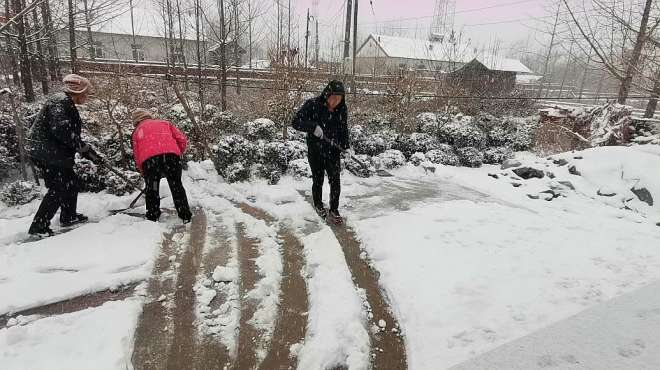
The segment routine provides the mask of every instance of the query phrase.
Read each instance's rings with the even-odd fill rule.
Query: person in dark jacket
[[[182,171],[181,157],[187,148],[188,141],[184,134],[170,122],[154,118],[150,111],[143,109],[137,109],[132,112],[132,119],[135,125],[135,129],[132,135],[132,146],[135,162],[145,180],[146,218],[154,222],[158,220],[161,214],[159,192],[160,181],[163,177],[167,179],[179,218],[185,223],[189,223],[192,217],[185,189],[181,181]]]
[[[86,216],[77,213],[78,180],[73,169],[76,151],[88,159],[95,159],[95,154],[89,145],[83,142],[81,138],[82,121],[75,105],[84,104],[88,98],[91,90],[91,84],[89,80],[79,75],[69,74],[63,78],[63,91],[50,95],[35,120],[28,137],[28,154],[31,160],[40,171],[48,190],[39,207],[28,232],[32,235],[53,235],[49,222],[60,208],[60,226],[67,227],[89,220]]]
[[[332,80],[324,89],[320,96],[307,100],[296,114],[293,120],[293,128],[307,133],[308,157],[313,179],[312,191],[314,206],[321,217],[330,217],[331,221],[338,223],[344,222],[338,211],[341,189],[340,178],[341,166],[340,162],[342,149],[347,151],[350,147],[347,120],[347,107],[345,101],[345,90],[342,81]],[[330,186],[330,211],[326,211],[322,201],[322,189],[326,171]]]

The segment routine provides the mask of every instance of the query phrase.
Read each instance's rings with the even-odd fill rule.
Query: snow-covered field
[[[642,203],[630,189],[647,189],[652,196],[660,197],[660,149],[654,146],[597,148],[577,153],[567,153],[547,159],[520,152],[516,159],[545,173],[543,178],[519,179],[511,170],[489,165],[478,169],[438,166],[433,174],[419,167],[404,167],[393,171],[396,177],[362,179],[344,174],[341,208],[362,244],[363,254],[380,274],[380,283],[404,335],[408,365],[412,369],[445,369],[604,302],[660,279],[660,227],[660,203]],[[191,163],[183,181],[194,204],[209,213],[207,228],[222,227],[230,232],[236,223],[245,224],[246,234],[258,242],[260,256],[256,261],[259,278],[249,297],[257,302],[257,313],[251,322],[269,337],[275,323],[283,262],[276,227],[245,215],[232,202],[247,202],[270,213],[279,223],[292,228],[303,243],[304,272],[309,298],[308,324],[304,342],[295,345],[299,369],[320,369],[344,364],[353,369],[369,368],[369,319],[362,292],[356,288],[340,245],[330,228],[318,221],[312,209],[299,191],[309,191],[310,181],[285,177],[277,186],[259,182],[228,185],[220,180],[208,163]],[[78,206],[95,221],[74,231],[35,243],[16,244],[24,235],[37,202],[13,209],[0,208],[0,315],[11,313],[118,286],[144,281],[152,271],[163,233],[176,222],[172,217],[157,225],[128,215],[104,216],[106,211],[128,202],[132,198],[84,194]],[[50,368],[73,369],[121,369],[130,368],[133,334],[144,297],[137,296],[69,314],[46,317],[19,317],[0,330],[0,369]],[[196,285],[199,316],[217,292],[230,297],[237,294],[235,245],[226,265],[217,270],[217,276],[200,276]],[[226,348],[235,347],[235,330],[200,330],[201,335],[219,335]],[[215,318],[236,329],[236,310],[226,307],[228,314],[218,313]],[[165,198],[162,206],[171,208],[171,199]],[[89,341],[90,332],[104,333]]]

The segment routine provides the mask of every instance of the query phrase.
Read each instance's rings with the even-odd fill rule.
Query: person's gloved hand
[[[86,144],[81,147],[79,151],[82,157],[91,161],[94,163],[98,164],[100,157],[95,151],[89,144]]]
[[[313,133],[313,135],[320,139],[323,138],[324,133],[321,127],[317,125]]]

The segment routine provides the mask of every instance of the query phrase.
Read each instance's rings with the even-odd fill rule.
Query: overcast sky
[[[549,13],[548,4],[552,2],[548,0],[456,0],[455,30],[463,32],[466,38],[471,38],[475,44],[490,45],[496,38],[506,44],[526,39],[534,29],[539,27],[539,22],[546,20]],[[386,26],[407,32],[413,37],[427,38],[436,0],[372,0],[373,11],[369,0],[359,0],[359,27],[367,33],[376,32]],[[345,17],[345,0],[319,0],[319,16],[321,33],[339,34],[344,27]],[[313,0],[291,0],[292,7],[303,24],[307,8],[312,8]],[[285,7],[289,0],[280,0]]]

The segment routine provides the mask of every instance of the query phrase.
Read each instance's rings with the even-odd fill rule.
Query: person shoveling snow
[[[30,227],[28,233],[35,236],[50,236],[54,234],[49,222],[60,208],[60,224],[64,227],[69,227],[88,221],[87,217],[76,212],[78,193],[77,177],[74,171],[74,160],[76,152],[93,161],[98,157],[91,147],[81,140],[82,121],[75,105],[84,104],[87,100],[91,91],[91,84],[89,80],[79,75],[69,74],[63,78],[63,92],[59,92],[50,96],[39,113],[31,129],[28,139],[30,147],[28,152],[31,160],[40,171],[44,179],[48,191],[41,202]]]
[[[185,223],[190,222],[192,217],[187,198],[186,192],[181,180],[182,170],[181,157],[187,146],[187,139],[181,131],[168,121],[155,119],[150,111],[143,109],[137,109],[132,112],[132,119],[136,127],[132,135],[132,146],[136,165],[145,179],[145,194],[147,211],[146,218],[152,221],[158,221],[161,213],[160,209],[159,186],[161,178],[166,177],[170,188],[178,216]]]
[[[338,211],[341,188],[341,183],[340,179],[341,165],[340,159],[342,150],[348,151],[350,147],[347,120],[347,106],[345,102],[345,90],[342,81],[332,80],[324,89],[320,96],[307,100],[294,117],[292,124],[293,128],[307,133],[308,157],[313,179],[312,192],[314,206],[318,214],[323,218],[329,217],[331,222],[340,223],[344,222]],[[326,211],[322,201],[322,191],[324,179],[326,171],[330,185],[330,211]]]

